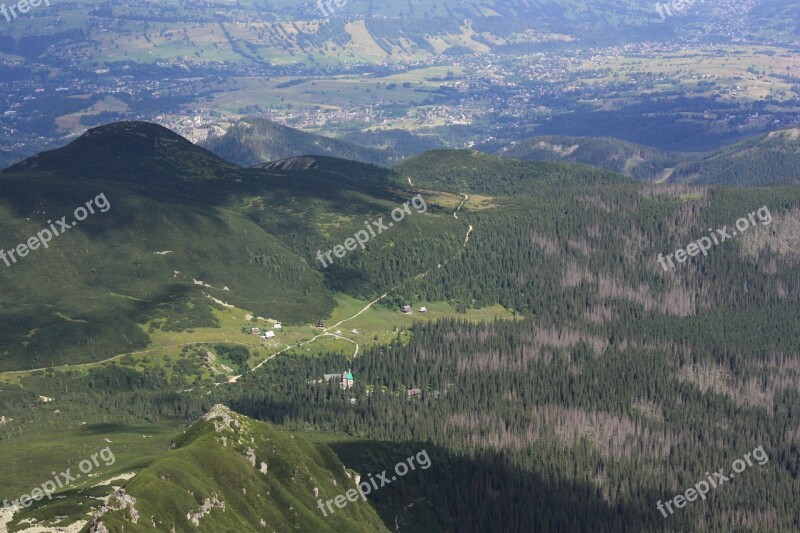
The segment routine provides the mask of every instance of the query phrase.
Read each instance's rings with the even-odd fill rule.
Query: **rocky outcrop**
[[[199,526],[201,518],[209,514],[214,508],[218,508],[225,512],[225,502],[220,501],[217,494],[214,492],[210,498],[206,498],[198,511],[194,513],[187,513],[187,519],[196,526]]]

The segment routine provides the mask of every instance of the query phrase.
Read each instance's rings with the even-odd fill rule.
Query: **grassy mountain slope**
[[[699,161],[680,165],[673,173],[669,180],[679,182],[692,182],[698,184],[715,184],[756,186],[763,185],[797,183],[800,179],[800,127],[776,131],[750,139],[718,151]]]
[[[621,173],[631,177],[648,181],[656,181],[669,175],[671,169],[681,162],[685,161],[687,156],[608,137],[539,136],[512,143],[495,153],[500,157],[523,160],[554,161],[562,161],[587,164]]]
[[[27,68],[38,63],[56,67],[81,55],[86,41],[103,41],[107,38],[137,51],[125,59],[149,66],[190,57],[203,67],[226,63],[246,66],[291,65],[308,58],[322,66],[367,61],[376,64],[405,61],[419,61],[444,54],[525,52],[554,45],[561,46],[565,39],[583,41],[586,45],[672,39],[685,33],[708,32],[717,20],[722,28],[730,21],[764,38],[791,43],[796,40],[795,9],[780,1],[742,6],[734,2],[718,5],[697,3],[678,16],[662,21],[649,1],[641,0],[542,0],[538,1],[490,0],[475,4],[451,0],[433,3],[420,0],[381,2],[348,2],[323,14],[315,1],[277,0],[264,4],[250,0],[226,4],[225,13],[204,4],[153,6],[151,1],[135,0],[118,9],[72,3],[59,10],[39,11],[39,20],[21,27],[15,25],[13,38],[0,39],[0,52],[22,57],[26,62],[15,75],[30,78]],[[111,46],[96,46],[88,57],[90,63],[116,65],[121,59]],[[168,23],[173,33],[163,34],[160,26],[140,27],[141,19]],[[75,21],[68,29],[58,25],[59,15]],[[212,51],[202,43],[206,38],[215,43]],[[246,97],[240,99],[246,107],[252,101]],[[265,103],[253,100],[251,106]]]
[[[457,53],[513,52],[529,50],[545,41],[557,42],[568,36],[590,43],[623,42],[627,40],[658,40],[708,28],[709,19],[742,21],[745,28],[766,28],[761,36],[793,42],[796,37],[791,8],[778,1],[766,3],[753,10],[753,19],[748,20],[749,13],[736,3],[716,5],[698,3],[678,17],[663,22],[646,0],[542,0],[538,1],[490,0],[480,3],[466,3],[454,0],[432,3],[420,0],[389,1],[380,3],[350,1],[323,14],[315,1],[273,0],[268,6],[251,0],[228,4],[224,13],[203,4],[153,6],[151,2],[137,0],[127,3],[125,9],[97,8],[94,4],[71,3],[59,11],[42,11],[36,24],[14,28],[14,38],[0,39],[0,52],[21,56],[30,62],[58,63],[77,56],[87,39],[102,41],[105,36],[137,49],[128,59],[146,64],[192,57],[202,64],[233,63],[243,65],[291,65],[301,57],[311,56],[322,65],[359,61],[417,61],[446,52]],[[90,58],[100,65],[120,61],[112,49],[102,46],[93,50]],[[175,34],[161,34],[161,27],[138,27],[140,20],[158,20],[169,24]],[[76,21],[68,30],[55,24],[60,14]],[[211,51],[198,38],[203,35],[217,44]],[[257,24],[261,31],[254,32],[246,25]],[[185,33],[195,37],[186,40],[178,36]]]
[[[354,474],[347,471],[331,450],[323,445],[314,445],[300,437],[291,435],[268,424],[254,421],[217,404],[202,420],[192,425],[176,443],[176,447],[125,484],[124,490],[111,497],[106,512],[101,511],[92,526],[92,531],[193,531],[389,531],[369,504],[359,499],[325,517],[318,508],[317,499],[329,500],[356,487]]]
[[[326,294],[321,275],[278,238],[262,230],[255,223],[230,209],[173,203],[152,199],[110,182],[61,180],[17,173],[0,178],[0,231],[3,235],[1,247],[8,251],[48,227],[47,220],[65,215],[71,220],[71,210],[103,192],[111,205],[107,213],[98,212],[65,233],[53,238],[47,249],[40,248],[9,266],[0,264],[3,333],[0,337],[0,368],[6,370],[96,360],[146,346],[147,337],[136,324],[155,319],[163,329],[190,329],[201,325],[213,326],[216,322],[209,310],[214,304],[205,294],[265,315],[278,315],[288,322],[313,319],[312,309],[332,309],[332,300]]]
[[[291,64],[297,54],[310,54],[331,61],[358,60],[357,54],[379,61],[390,59],[421,59],[453,46],[479,52],[510,45],[536,43],[549,33],[575,35],[578,26],[582,36],[609,41],[629,29],[632,37],[643,36],[646,27],[652,35],[664,35],[665,29],[653,19],[652,7],[640,0],[592,1],[568,1],[514,2],[510,0],[491,0],[483,4],[468,4],[451,0],[434,4],[417,0],[378,3],[350,2],[335,10],[334,16],[323,15],[316,2],[274,1],[267,7],[253,1],[243,1],[231,6],[224,14],[204,5],[186,5],[177,10],[169,6],[152,7],[149,2],[135,0],[124,9],[93,9],[94,5],[66,5],[64,13],[77,21],[69,30],[48,27],[48,22],[57,20],[57,14],[41,13],[43,21],[29,28],[15,30],[27,38],[0,40],[0,52],[41,60],[40,52],[51,45],[56,57],[73,55],[80,46],[79,36],[84,32],[92,39],[106,31],[125,42],[142,33],[150,39],[136,59],[144,63],[206,52],[196,57],[201,62],[227,61],[244,64]],[[218,45],[213,51],[204,49],[198,41],[179,39],[171,35],[159,36],[160,28],[137,28],[135,21],[151,16],[168,23],[177,31],[197,32],[213,38]],[[119,60],[101,47],[91,56],[101,63]],[[265,30],[255,35],[242,26],[255,22]],[[121,21],[120,27],[108,31],[109,22]],[[35,45],[24,46],[29,38]]]
[[[12,250],[62,216],[72,221],[73,209],[104,193],[111,208],[93,215],[7,268],[0,261],[0,316],[6,323],[0,336],[0,370],[12,370],[100,360],[147,346],[148,338],[141,326],[146,323],[165,330],[184,331],[200,326],[215,327],[213,298],[289,324],[310,323],[333,310],[332,288],[360,296],[369,295],[427,269],[458,249],[460,237],[449,229],[458,223],[437,207],[409,218],[386,234],[371,240],[363,253],[352,253],[324,271],[315,258],[316,250],[328,250],[364,228],[364,221],[384,217],[413,194],[399,186],[391,170],[365,164],[318,156],[316,167],[304,170],[245,169],[225,162],[161,127],[143,123],[123,123],[92,130],[69,146],[33,157],[0,173],[0,249]],[[395,253],[398,243],[418,246],[437,255]],[[382,282],[370,277],[369,272],[385,272]]]
[[[397,158],[392,154],[381,150],[359,146],[351,143],[319,135],[303,132],[262,118],[250,117],[236,123],[224,135],[206,140],[202,145],[222,158],[247,167],[262,163],[303,155],[320,155],[365,162],[388,167]]]
[[[499,158],[473,151],[436,150],[405,161],[392,170],[324,156],[312,157],[308,166],[248,170],[226,162],[165,129],[150,124],[122,123],[92,130],[69,146],[31,158],[0,173],[0,228],[2,232],[1,249],[11,250],[49,226],[47,221],[70,215],[74,208],[103,193],[111,206],[107,213],[97,212],[55,240],[7,267],[0,262],[0,316],[6,325],[0,338],[0,370],[12,370],[100,360],[148,346],[148,326],[170,331],[186,331],[196,327],[217,327],[212,298],[290,324],[309,323],[332,312],[334,290],[369,300],[444,262],[462,249],[465,227],[451,216],[455,206],[425,191],[430,206],[426,212],[407,216],[404,221],[324,269],[315,258],[316,252],[329,250],[364,228],[364,222],[384,217],[414,194],[407,186],[461,193],[497,195],[539,194],[546,189],[629,183],[627,179],[608,170],[562,162],[533,162]],[[794,142],[792,130],[763,138],[777,149],[761,152],[777,159]],[[738,173],[754,174],[753,163],[770,164],[771,158],[741,158],[732,150],[729,159],[741,165]],[[409,288],[386,299],[387,304],[417,298],[418,293]],[[791,173],[791,159],[774,172]],[[436,297],[470,306],[458,296]],[[497,297],[479,300],[488,305],[498,302]]]
[[[394,167],[404,181],[410,178],[414,186],[457,193],[500,194],[508,195],[530,193],[543,186],[552,185],[566,186],[575,185],[620,183],[627,180],[622,176],[606,170],[588,166],[556,162],[534,162],[505,159],[471,150],[434,150],[407,160]]]

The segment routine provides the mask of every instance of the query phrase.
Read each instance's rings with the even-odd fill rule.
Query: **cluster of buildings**
[[[339,373],[327,374],[323,374],[323,379],[326,383],[333,384],[340,386],[343,390],[352,388],[354,384],[354,377],[351,370],[349,370]]]
[[[273,330],[266,331],[262,331],[260,327],[255,327],[251,328],[251,334],[255,335],[259,335],[263,340],[267,340],[271,339],[276,338],[276,334],[275,334],[274,330],[278,330],[282,329],[282,325],[280,322],[276,322],[273,326]]]
[[[354,385],[354,377],[351,369],[347,369],[349,370],[338,373],[323,374],[323,378],[319,382],[319,383],[323,382],[337,386],[344,390],[351,389]],[[418,398],[422,396],[422,390],[417,387],[410,387],[406,392],[407,398]],[[355,403],[354,399],[352,399],[351,403]]]

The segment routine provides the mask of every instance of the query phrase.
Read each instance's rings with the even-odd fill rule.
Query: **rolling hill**
[[[410,158],[395,166],[394,170],[405,180],[411,179],[414,186],[457,193],[467,193],[511,195],[531,193],[545,186],[596,185],[616,183],[623,183],[627,180],[624,176],[596,167],[558,162],[538,162],[504,159],[473,150],[432,150],[421,155]]]
[[[800,127],[775,131],[729,146],[695,162],[685,162],[678,166],[668,180],[675,182],[688,182],[698,184],[712,184],[750,186],[758,186],[780,184],[791,184],[800,182]]]
[[[400,159],[392,153],[376,149],[364,147],[343,141],[290,128],[262,118],[249,117],[234,124],[224,135],[210,138],[200,144],[222,158],[246,167],[302,155],[319,155],[364,162],[382,166],[389,166]]]
[[[797,183],[800,164],[800,128],[791,128],[771,132],[736,143],[709,154],[699,154],[670,152],[613,138],[601,137],[540,136],[515,142],[499,150],[496,155],[505,158],[538,161],[567,161],[587,164],[621,173],[640,180],[657,182],[690,183],[702,185],[759,186]]]
[[[499,157],[523,160],[544,161],[563,161],[581,163],[603,168],[645,181],[657,181],[667,178],[675,166],[694,156],[663,151],[658,149],[609,137],[538,136],[512,143],[496,152]]]

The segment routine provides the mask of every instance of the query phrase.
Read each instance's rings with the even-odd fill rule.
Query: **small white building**
[[[253,327],[255,328],[251,328],[251,333],[255,335],[260,335],[261,333],[261,331],[259,327]]]
[[[422,306],[424,307],[420,307],[419,312],[422,313],[426,313],[428,311],[426,307]]]
[[[267,339],[275,338],[276,336],[275,332],[273,331],[267,331],[262,338]]]
[[[276,322],[274,325],[274,329],[282,329],[282,324],[280,322]]]

